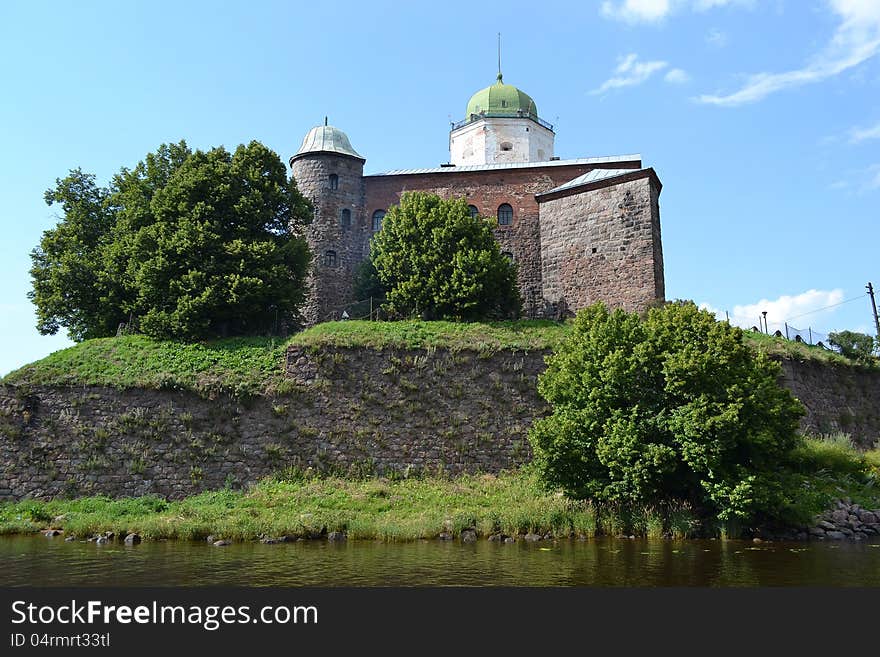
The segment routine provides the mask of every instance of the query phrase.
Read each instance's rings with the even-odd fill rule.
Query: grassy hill
[[[349,321],[324,323],[287,338],[236,338],[191,344],[158,340],[138,335],[88,340],[18,369],[2,379],[3,384],[66,386],[94,385],[122,388],[173,389],[191,390],[203,395],[220,393],[255,394],[272,392],[282,380],[283,353],[289,344],[315,348],[336,347],[383,349],[388,348],[469,350],[487,354],[502,350],[553,350],[569,333],[571,325],[541,320],[528,320],[485,323],[427,322],[413,320],[396,322]],[[755,348],[778,357],[816,360],[844,365],[853,364],[838,354],[819,348],[746,331],[745,340]]]

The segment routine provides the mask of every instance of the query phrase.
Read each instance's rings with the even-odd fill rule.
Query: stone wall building
[[[449,163],[436,168],[399,170],[363,175],[364,160],[341,129],[326,124],[311,129],[290,161],[293,176],[301,192],[315,203],[315,217],[306,234],[315,257],[305,318],[309,324],[336,319],[354,299],[353,286],[356,267],[369,255],[370,239],[380,229],[387,208],[398,203],[404,191],[427,191],[445,198],[464,197],[475,214],[495,218],[495,234],[502,251],[518,263],[518,283],[527,317],[555,316],[575,311],[601,299],[610,306],[638,312],[665,298],[659,208],[661,184],[653,168],[643,168],[640,155],[562,159],[554,156],[554,127],[540,118],[533,98],[511,85],[505,84],[500,73],[495,84],[472,95],[463,120],[451,126]]]

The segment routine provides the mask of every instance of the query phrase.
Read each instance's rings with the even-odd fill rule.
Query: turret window
[[[497,214],[498,224],[503,226],[507,226],[512,224],[513,214],[513,210],[510,205],[505,203],[499,206]]]
[[[323,262],[324,266],[331,267],[335,267],[337,264],[337,256],[336,251],[332,250],[326,250],[323,257]]]
[[[342,209],[340,217],[340,225],[342,229],[346,230],[351,227],[351,213],[350,209]]]
[[[337,174],[330,174],[329,179],[329,189],[333,190],[337,190],[339,182]]]
[[[468,210],[471,217],[477,217],[479,213],[479,211],[477,207],[473,205],[468,205]]]
[[[372,216],[372,230],[377,233],[382,227],[382,223],[387,211],[379,209],[375,211]]]

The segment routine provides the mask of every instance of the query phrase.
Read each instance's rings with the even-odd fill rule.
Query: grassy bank
[[[138,335],[88,340],[18,369],[3,378],[2,383],[22,386],[35,385],[68,386],[96,385],[119,388],[180,389],[193,391],[204,396],[225,393],[240,395],[271,394],[283,380],[282,367],[284,350],[291,344],[314,348],[341,347],[471,350],[484,354],[504,350],[552,350],[568,336],[569,324],[538,320],[528,320],[484,323],[426,322],[412,320],[396,322],[349,321],[324,323],[287,338],[237,338],[192,344],[157,340]],[[746,331],[745,340],[755,349],[777,356],[852,366],[851,361],[824,349]]]
[[[478,536],[552,533],[558,537],[629,533],[658,537],[667,534],[682,538],[693,534],[697,526],[693,515],[681,504],[668,509],[600,509],[587,502],[570,501],[557,492],[547,491],[527,471],[507,474],[397,480],[294,477],[267,479],[246,492],[226,490],[206,493],[173,503],[151,497],[115,500],[100,497],[44,502],[26,501],[0,505],[0,534],[35,532],[51,526],[83,538],[109,530],[122,535],[133,531],[148,539],[203,539],[209,535],[236,540],[254,540],[263,536],[314,537],[331,531],[344,531],[350,539],[410,540],[436,537],[445,531],[457,538],[464,529],[474,529]]]
[[[423,322],[419,321],[384,322],[349,321],[322,324],[288,338],[238,338],[191,344],[157,340],[139,335],[88,340],[18,369],[3,378],[2,383],[23,386],[35,385],[68,386],[98,385],[118,388],[173,389],[189,390],[205,396],[221,393],[241,395],[271,394],[283,380],[282,364],[284,351],[290,343],[310,347],[345,347],[471,350],[485,353],[508,349],[552,349],[566,335],[566,325],[545,321],[523,320],[517,321],[486,323]]]
[[[83,538],[107,531],[123,535],[133,531],[148,539],[203,539],[209,535],[236,540],[255,540],[261,537],[316,537],[328,532],[343,531],[352,539],[407,540],[436,537],[446,531],[455,538],[465,529],[474,529],[478,536],[548,534],[558,537],[608,535],[669,536],[684,538],[700,535],[735,535],[750,528],[699,520],[687,504],[624,508],[570,500],[557,491],[548,491],[528,468],[503,474],[397,479],[314,476],[295,471],[268,479],[246,491],[220,490],[173,502],[152,497],[114,500],[98,497],[40,502],[31,500],[0,504],[0,534],[29,533],[53,527]],[[837,499],[848,498],[868,509],[880,509],[880,448],[866,453],[855,450],[845,435],[804,439],[792,456],[790,469],[780,471],[780,479],[792,496],[786,515],[789,525],[804,527]]]

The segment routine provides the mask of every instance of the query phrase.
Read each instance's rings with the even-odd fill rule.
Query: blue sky
[[[787,320],[801,329],[873,331],[865,282],[880,286],[878,208],[880,181],[880,0],[622,0],[574,3],[505,1],[498,3],[328,2],[303,5],[290,2],[5,2],[0,5],[0,60],[2,67],[0,186],[2,238],[0,305],[0,375],[68,344],[64,336],[38,336],[29,300],[29,252],[59,216],[42,201],[43,192],[77,165],[104,183],[122,166],[132,166],[162,143],[184,139],[198,149],[260,140],[286,159],[297,149],[304,134],[325,117],[346,131],[372,173],[394,168],[435,166],[448,160],[448,121],[462,119],[469,95],[495,81],[497,32],[502,32],[504,81],[519,86],[536,100],[541,116],[556,126],[556,154],[565,158],[641,153],[662,179],[661,209],[667,297],[692,299],[753,325],[763,309],[772,327]]]

